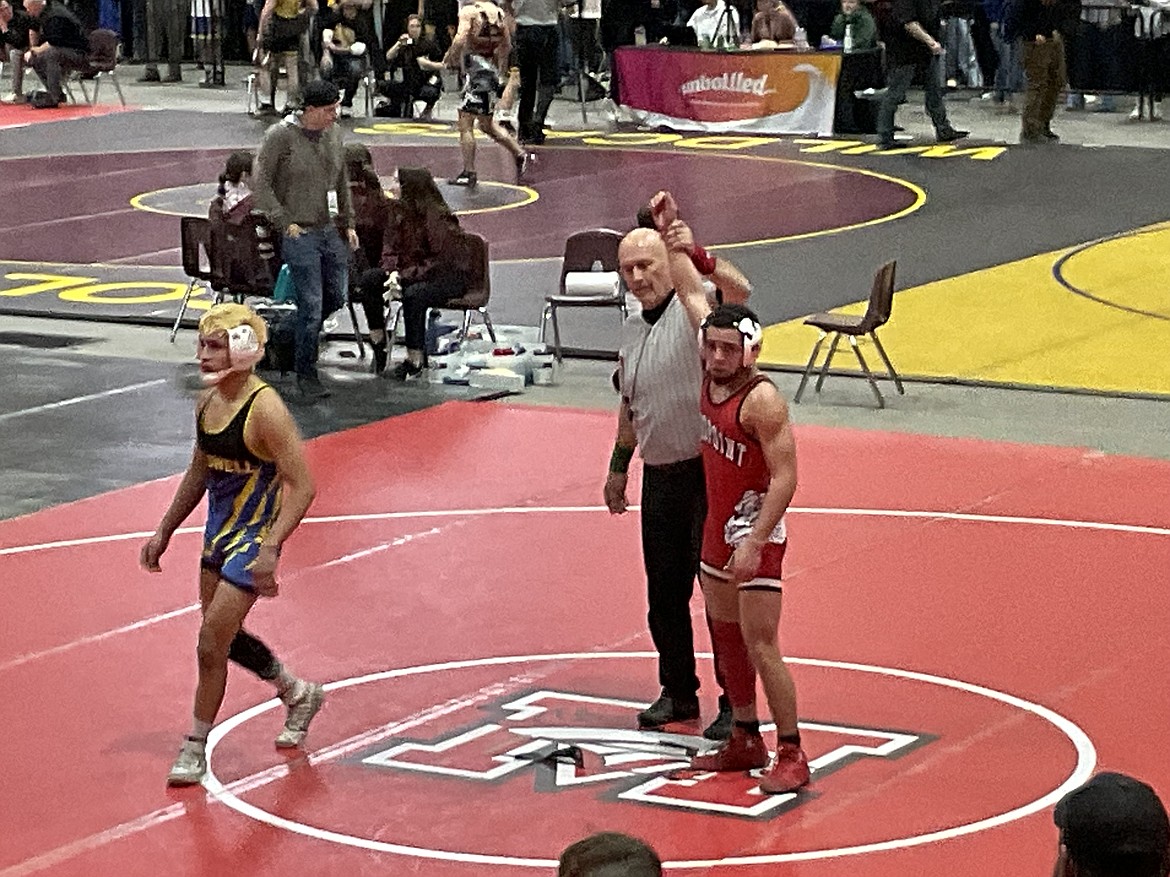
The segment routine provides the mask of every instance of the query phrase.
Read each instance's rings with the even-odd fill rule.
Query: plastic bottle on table
[[[845,30],[843,48],[843,53],[852,53],[854,50],[854,36],[853,29],[854,27],[852,23],[847,23]]]

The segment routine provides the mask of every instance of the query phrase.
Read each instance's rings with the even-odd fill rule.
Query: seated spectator
[[[754,44],[767,40],[775,43],[792,41],[795,36],[797,25],[796,17],[782,2],[778,3],[774,0],[756,0],[756,11],[752,19],[750,40]]]
[[[24,103],[27,99],[23,91],[24,56],[29,47],[30,20],[21,8],[14,8],[9,0],[0,0],[0,61],[11,64],[13,92],[2,99],[5,103]]]
[[[471,263],[464,234],[437,187],[429,169],[400,167],[390,190],[399,189],[399,197],[392,203],[383,246],[380,271],[366,271],[359,283],[359,296],[369,320],[374,307],[381,302],[389,272],[396,272],[402,301],[407,357],[393,372],[399,381],[420,373],[425,364],[426,319],[428,310],[463,296],[467,288]],[[371,325],[371,339],[376,349],[382,330]]]
[[[322,47],[321,67],[324,77],[334,83],[342,93],[341,110],[342,118],[352,115],[353,101],[369,60],[368,51],[372,48],[377,50],[377,36],[359,16],[359,0],[341,0],[328,14],[331,19],[326,22],[322,34]]]
[[[412,119],[414,101],[420,101],[426,104],[419,118],[430,120],[442,89],[443,52],[436,41],[424,35],[423,20],[417,15],[410,15],[407,21],[407,31],[386,51],[390,81],[380,84],[379,91],[388,98],[389,116]]]
[[[263,295],[269,294],[273,288],[279,264],[279,255],[276,251],[277,236],[273,234],[267,219],[255,210],[250,180],[254,159],[252,152],[238,150],[230,155],[220,176],[217,194],[210,204],[208,216],[212,241],[211,249],[216,255],[216,271],[225,288],[231,293]]]
[[[706,48],[717,47],[721,45],[730,48],[738,47],[740,35],[740,23],[737,9],[723,0],[706,0],[705,4],[694,11],[686,24],[695,32],[699,45]]]
[[[258,52],[255,60],[258,66],[258,87],[261,98],[259,109],[262,114],[274,112],[275,79],[279,70],[283,65],[287,78],[286,104],[282,115],[299,108],[301,99],[300,66],[311,17],[318,12],[318,0],[265,0],[260,15],[258,38]]]
[[[25,53],[24,62],[32,67],[45,86],[46,91],[35,94],[30,102],[36,109],[55,108],[64,102],[63,76],[74,70],[88,70],[88,39],[78,18],[61,3],[55,2],[47,10],[45,0],[26,0],[26,11],[30,19],[30,47]]]
[[[864,51],[877,49],[877,27],[874,18],[859,0],[841,0],[841,11],[834,19],[830,28],[830,35],[832,39],[846,46],[848,51]],[[852,38],[847,42],[845,38],[848,32]]]
[[[1060,831],[1057,861],[1053,871],[1054,877],[1166,877],[1170,871],[1170,821],[1163,803],[1149,785],[1121,773],[1100,773],[1079,788],[1067,794],[1054,808],[1054,821]]]
[[[364,311],[373,358],[373,371],[380,375],[387,366],[387,352],[384,289],[388,274],[382,267],[384,250],[392,216],[396,215],[397,205],[387,195],[373,165],[372,157],[364,143],[350,143],[345,145],[345,156],[350,193],[359,245],[351,258],[350,287]],[[397,172],[390,187],[397,192]]]
[[[557,873],[558,877],[660,877],[663,873],[660,859],[651,847],[637,838],[617,832],[600,832],[576,842],[565,849],[560,856]]]

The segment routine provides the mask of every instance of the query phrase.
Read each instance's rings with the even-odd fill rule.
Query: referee
[[[641,501],[641,538],[648,589],[648,624],[659,658],[660,697],[638,715],[639,728],[657,730],[670,723],[698,720],[700,714],[690,604],[697,572],[706,504],[702,462],[699,399],[702,374],[698,340],[682,302],[675,296],[666,247],[653,224],[666,228],[677,213],[672,197],[659,193],[652,202],[653,210],[639,213],[640,226],[624,238],[619,249],[620,270],[626,286],[641,305],[641,312],[630,316],[624,324],[615,381],[621,395],[616,438],[603,494],[610,513],[622,514],[627,508],[627,471],[636,448],[644,461]],[[702,275],[712,278],[729,301],[743,302],[751,292],[745,277],[729,263],[711,256],[697,245],[691,259]],[[720,695],[718,716],[703,732],[708,739],[727,739],[731,729],[731,710],[725,694]]]

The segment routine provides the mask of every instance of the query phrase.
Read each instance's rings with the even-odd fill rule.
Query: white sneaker
[[[205,741],[195,740],[188,738],[184,743],[177,758],[168,774],[167,781],[168,786],[188,786],[200,783],[207,769]]]
[[[3,98],[0,98],[0,102],[11,104],[23,104],[28,102],[25,94],[14,92],[6,93]]]
[[[316,683],[305,682],[303,690],[299,698],[287,705],[287,714],[285,726],[275,740],[275,747],[280,748],[294,748],[300,745],[306,735],[310,723],[323,704],[325,693],[322,686]]]

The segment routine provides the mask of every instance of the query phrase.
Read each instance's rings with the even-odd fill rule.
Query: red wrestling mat
[[[35,109],[26,104],[19,105],[0,103],[0,129],[19,127],[33,124],[96,116],[133,110],[135,107],[124,107],[119,104],[100,104],[95,106],[67,103],[55,109]],[[86,86],[92,91],[92,83]],[[106,87],[112,89],[112,85]]]
[[[1170,706],[1163,642],[1170,615],[1160,582],[1170,563],[1170,536],[1154,498],[1170,495],[1170,464],[1063,449],[800,427],[801,484],[793,512],[783,639],[798,684],[803,728],[817,771],[806,794],[763,797],[747,775],[671,780],[689,738],[633,734],[633,712],[657,689],[647,633],[636,513],[614,519],[600,508],[600,485],[614,431],[605,414],[454,403],[313,441],[310,454],[320,491],[311,516],[285,552],[282,597],[258,605],[250,624],[296,672],[331,683],[331,697],[307,739],[308,753],[277,753],[271,742],[283,719],[266,687],[235,669],[216,733],[207,789],[167,791],[163,781],[189,720],[194,675],[196,534],[177,535],[157,577],[137,571],[138,531],[152,530],[176,484],[172,478],[0,524],[0,668],[6,732],[0,751],[0,875],[425,874],[429,875],[546,874],[563,846],[597,829],[621,829],[645,837],[670,863],[670,873],[844,875],[1047,873],[1056,849],[1051,803],[1096,767],[1132,772],[1170,794],[1170,765],[1163,756]],[[582,749],[582,767],[545,756],[568,744]],[[703,661],[705,709],[714,710],[709,661]]]

